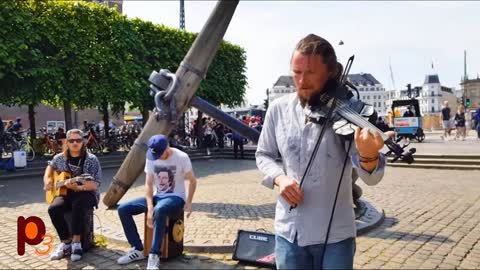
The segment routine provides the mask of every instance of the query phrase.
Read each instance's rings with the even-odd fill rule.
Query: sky
[[[464,50],[467,50],[467,71],[469,78],[476,78],[480,70],[480,2],[416,1],[395,1],[391,2],[371,1],[304,1],[240,1],[225,35],[224,39],[246,49],[248,86],[246,90],[246,97],[249,104],[262,104],[266,96],[266,90],[272,87],[280,75],[291,75],[289,62],[296,43],[305,36],[311,33],[324,37],[333,45],[340,62],[344,65],[350,55],[356,56],[350,73],[370,73],[388,90],[405,88],[408,83],[417,86],[422,85],[426,74],[438,74],[442,85],[452,87],[460,88],[459,84],[464,72]],[[123,3],[123,13],[129,17],[136,17],[175,28],[179,28],[179,1],[129,1]],[[199,33],[216,5],[217,1],[185,1],[185,20],[186,30]],[[390,70],[390,66],[393,73],[393,81]],[[345,45],[338,45],[341,40]]]

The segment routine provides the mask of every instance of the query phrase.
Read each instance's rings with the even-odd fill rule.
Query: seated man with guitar
[[[57,260],[63,258],[64,256],[71,255],[71,260],[76,261],[81,259],[82,255],[81,236],[83,232],[84,224],[84,217],[87,210],[97,206],[99,201],[99,193],[98,189],[101,179],[101,169],[100,164],[96,156],[87,152],[82,131],[78,129],[70,129],[66,135],[67,147],[63,153],[58,154],[49,162],[44,175],[44,189],[47,193],[47,203],[51,203],[48,209],[49,215],[62,243],[60,244],[58,248],[51,256],[51,260]],[[72,231],[70,231],[67,222],[65,221],[64,214],[70,211],[72,212]]]

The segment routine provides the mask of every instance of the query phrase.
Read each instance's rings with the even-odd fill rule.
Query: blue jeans
[[[155,195],[153,196],[154,212],[153,221],[154,219],[153,237],[150,254],[154,254],[161,255],[161,247],[165,231],[166,223],[166,217],[182,210],[185,202],[181,197],[175,196],[161,196]],[[125,234],[130,245],[141,252],[143,248],[142,242],[138,233],[136,225],[132,216],[147,212],[148,208],[146,198],[138,198],[131,201],[125,202],[118,207],[118,212]]]
[[[349,238],[339,242],[328,244],[325,251],[323,266],[321,260],[322,251],[325,245],[323,244],[312,245],[303,247],[298,246],[296,238],[293,244],[282,237],[277,235],[276,240],[275,252],[277,269],[353,269],[353,262],[355,251],[355,238]]]

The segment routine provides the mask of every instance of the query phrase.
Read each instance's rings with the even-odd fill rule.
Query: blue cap
[[[148,142],[148,144],[147,159],[151,160],[155,160],[159,159],[164,152],[168,145],[168,141],[166,137],[164,135],[160,134],[159,135],[155,135],[150,138]]]

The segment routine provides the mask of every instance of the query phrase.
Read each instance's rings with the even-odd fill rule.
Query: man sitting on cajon
[[[169,147],[167,138],[163,135],[153,135],[149,141],[145,168],[146,178],[146,198],[140,198],[121,204],[118,208],[118,213],[121,220],[124,231],[128,241],[132,247],[126,254],[118,259],[118,264],[125,264],[146,258],[143,252],[143,246],[134,221],[133,216],[147,212],[147,226],[153,229],[153,237],[149,255],[147,269],[159,269],[162,241],[164,236],[167,216],[171,215],[183,209],[187,212],[187,217],[189,217],[192,211],[192,201],[194,193],[196,189],[196,179],[193,172],[191,162],[187,154],[177,149]],[[185,202],[185,180],[189,180],[188,197]],[[157,192],[153,196],[153,185],[155,185]]]

